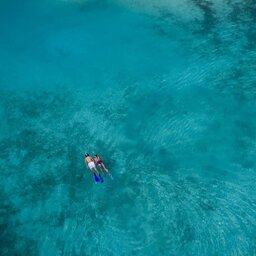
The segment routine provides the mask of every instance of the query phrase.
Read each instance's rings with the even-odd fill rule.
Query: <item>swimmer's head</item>
[[[87,153],[85,153],[85,157],[88,157],[90,155]]]
[[[93,155],[96,157],[98,157],[98,155],[96,154]]]

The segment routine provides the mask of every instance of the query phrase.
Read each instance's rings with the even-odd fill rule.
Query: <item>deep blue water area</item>
[[[65,0],[23,0],[0,1],[0,229],[0,255],[169,255],[256,255],[256,192],[255,188],[256,120],[256,6],[254,1],[227,0],[209,1],[197,0],[153,1],[111,0],[107,1]],[[83,161],[85,152],[100,154],[114,177],[111,181],[106,175],[104,184],[95,184]]]

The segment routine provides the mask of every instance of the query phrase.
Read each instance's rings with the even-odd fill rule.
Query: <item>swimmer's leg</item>
[[[104,172],[101,165],[98,165],[100,169],[100,171],[103,175],[104,173]]]
[[[93,169],[98,175],[100,175],[99,172],[95,166]]]
[[[101,165],[110,177],[111,176],[112,176],[110,172],[108,170],[103,163]]]
[[[98,175],[101,183],[105,182],[104,181],[101,175],[95,166],[94,168],[93,168]]]

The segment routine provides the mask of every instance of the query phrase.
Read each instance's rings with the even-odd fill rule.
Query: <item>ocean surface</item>
[[[178,256],[192,255],[221,256],[225,255],[256,256],[256,38],[256,2],[252,0],[101,0],[90,1],[82,0],[9,0],[0,2],[0,227],[0,255],[95,256]],[[99,153],[114,177],[113,181],[106,176],[103,184],[95,184],[91,174],[84,164],[84,152]]]

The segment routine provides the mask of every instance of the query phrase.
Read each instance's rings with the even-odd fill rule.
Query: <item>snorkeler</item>
[[[100,167],[101,172],[103,172],[103,168],[105,171],[105,173],[106,171],[111,178],[112,176],[109,172],[107,168],[105,166],[101,158],[96,153],[94,156],[94,160],[96,164]]]
[[[100,175],[91,156],[87,153],[86,152],[84,161],[88,168],[94,173],[96,172],[99,176]]]

